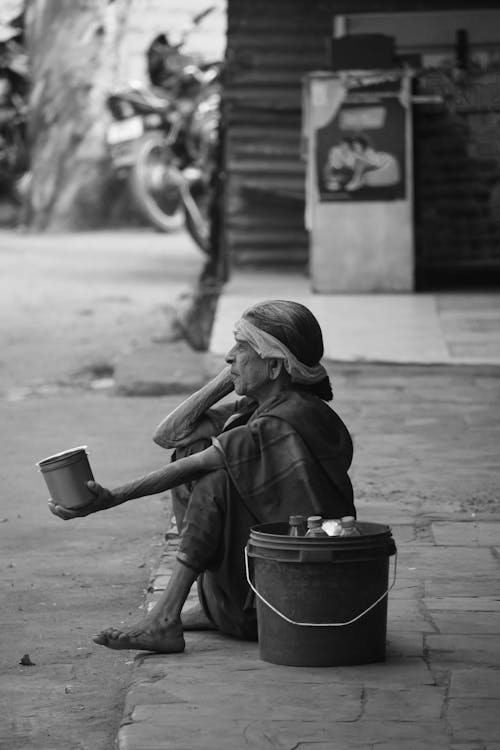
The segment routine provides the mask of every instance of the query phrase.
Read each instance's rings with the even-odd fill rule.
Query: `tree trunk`
[[[26,28],[31,68],[32,86],[29,123],[32,177],[26,205],[26,222],[29,228],[36,230],[68,231],[103,226],[106,221],[109,188],[108,183],[109,168],[105,137],[108,118],[105,102],[115,78],[119,45],[130,0],[28,0],[26,11]]]

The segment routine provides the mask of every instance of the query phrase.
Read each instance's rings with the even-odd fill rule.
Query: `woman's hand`
[[[87,481],[87,487],[95,497],[87,505],[77,508],[66,508],[56,504],[49,498],[48,505],[51,512],[63,520],[68,520],[83,517],[113,507],[118,504],[116,499],[110,490],[93,481]]]
[[[202,437],[211,437],[213,430],[211,422],[204,417],[205,412],[235,389],[229,366],[228,364],[208,383],[190,396],[165,417],[155,430],[153,440],[162,447],[168,449],[185,446]],[[199,423],[203,423],[199,430]]]
[[[228,392],[231,392],[234,388],[233,380],[231,374],[231,365],[228,364],[223,367],[221,371],[217,374],[213,380],[218,384],[222,385],[222,388]]]

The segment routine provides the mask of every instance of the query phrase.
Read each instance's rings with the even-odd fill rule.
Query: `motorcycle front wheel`
[[[206,254],[210,254],[210,220],[211,194],[202,178],[191,182],[184,183],[182,190],[182,196],[185,208],[185,213],[186,229],[198,247]]]
[[[137,206],[143,216],[153,227],[162,232],[171,232],[179,229],[183,226],[185,219],[185,213],[180,190],[180,175],[173,161],[173,156],[162,135],[158,133],[152,133],[146,135],[141,141],[138,147],[135,160],[129,175],[129,188]]]

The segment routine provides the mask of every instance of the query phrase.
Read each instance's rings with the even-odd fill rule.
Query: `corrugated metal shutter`
[[[326,65],[325,41],[331,29],[331,15],[311,11],[311,5],[301,0],[266,2],[255,0],[228,0],[228,19],[227,76],[225,92],[226,137],[226,192],[225,215],[226,241],[232,262],[236,264],[262,263],[305,264],[308,256],[308,240],[304,225],[304,191],[305,165],[301,158],[301,79],[306,72]]]

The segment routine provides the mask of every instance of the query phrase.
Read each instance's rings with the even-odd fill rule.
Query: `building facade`
[[[395,64],[412,71],[412,168],[415,289],[485,281],[500,275],[500,13],[495,2],[478,7],[470,2],[450,3],[373,2],[322,0],[228,0],[226,70],[224,105],[225,161],[225,191],[223,213],[223,240],[230,265],[294,264],[307,268],[311,251],[305,219],[306,162],[303,134],[303,79],[310,72],[332,70],[332,51],[336,41],[349,35],[381,35],[393,39]]]

